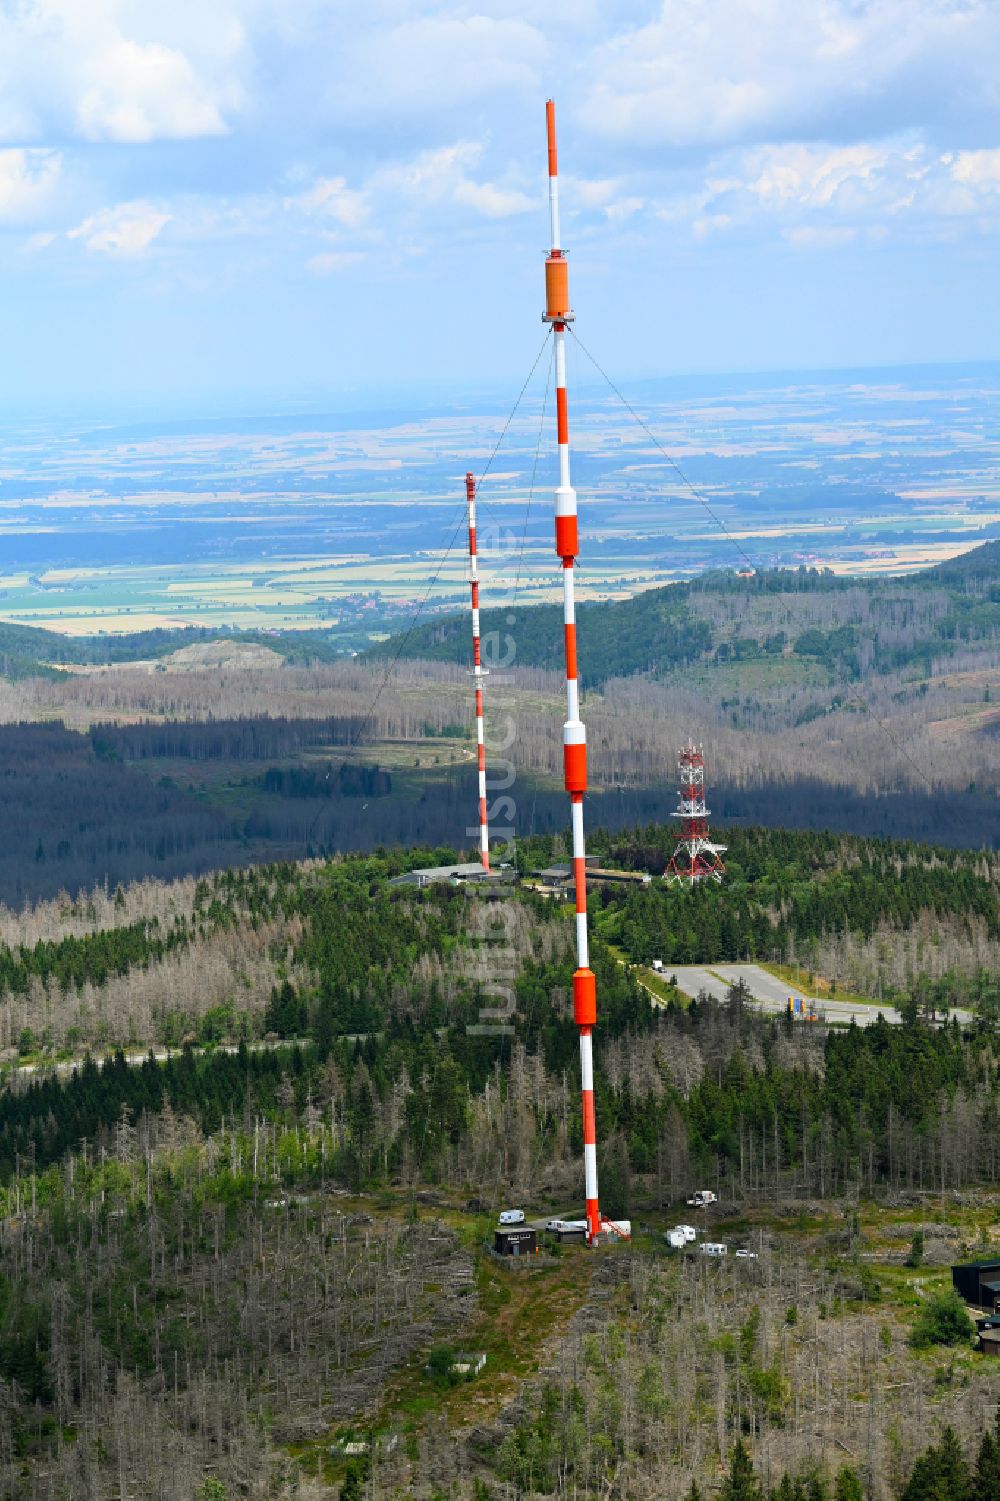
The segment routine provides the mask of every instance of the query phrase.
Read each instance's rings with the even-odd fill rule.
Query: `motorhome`
[[[525,1218],[524,1212],[519,1209],[501,1210],[499,1217],[499,1223],[501,1227],[504,1227],[524,1224]]]

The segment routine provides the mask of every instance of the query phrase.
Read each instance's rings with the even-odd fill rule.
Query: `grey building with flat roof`
[[[479,861],[416,869],[404,873],[390,880],[390,886],[411,886],[422,887],[432,884],[442,883],[463,884],[474,882],[490,882],[500,877],[485,870]]]

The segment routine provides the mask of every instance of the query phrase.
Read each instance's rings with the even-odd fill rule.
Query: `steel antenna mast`
[[[580,719],[574,583],[574,567],[578,549],[577,497],[570,478],[565,346],[567,325],[574,320],[568,293],[568,264],[560,239],[557,156],[554,101],[546,103],[551,249],[545,264],[546,308],[543,318],[553,328],[559,480],[555,495],[555,544],[563,568],[564,622],[567,716],[563,729],[565,787],[571,801],[576,919],[577,967],[573,977],[574,1020],[579,1030],[581,1067],[587,1242],[592,1244],[601,1234],[602,1224],[599,1206],[593,1072],[592,1032],[596,1022],[596,980],[589,964],[583,800],[587,787],[585,726]]]
[[[476,521],[476,481],[473,472],[466,472],[466,492],[468,516],[469,562],[469,580],[471,587],[473,662],[472,672],[475,683],[475,705],[477,740],[480,844],[480,859],[485,872],[490,870],[487,810],[485,747],[482,680],[487,674],[481,662],[480,621]]]

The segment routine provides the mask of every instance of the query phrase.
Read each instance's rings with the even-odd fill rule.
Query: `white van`
[[[507,1226],[522,1225],[525,1221],[525,1216],[523,1211],[519,1209],[512,1209],[510,1210],[501,1210],[499,1217],[499,1225],[502,1227]]]
[[[726,1257],[728,1254],[728,1245],[724,1243],[718,1243],[706,1242],[699,1246],[699,1252],[703,1255],[710,1257]]]

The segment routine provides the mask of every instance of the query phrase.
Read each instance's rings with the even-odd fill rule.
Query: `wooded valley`
[[[10,905],[153,876],[166,879],[232,865],[386,846],[461,842],[475,798],[475,754],[464,617],[442,616],[389,640],[363,658],[337,660],[305,640],[226,637],[226,666],[204,665],[202,633],[153,633],[145,660],[110,642],[102,666],[97,643],[82,644],[75,660],[0,682],[0,738],[6,794],[0,807],[0,897]],[[936,570],[874,585],[814,571],[711,575],[614,603],[583,606],[580,624],[591,765],[590,826],[622,827],[666,818],[674,807],[677,747],[692,736],[707,747],[710,805],[717,820],[898,836],[992,850],[1000,839],[996,745],[1000,683],[997,544],[988,544]],[[486,700],[487,738],[498,786],[511,787],[512,827],[521,836],[563,828],[565,811],[559,782],[562,681],[554,666],[559,634],[554,606],[484,614],[484,651],[494,667]],[[30,633],[39,664],[56,646],[45,633]]]

